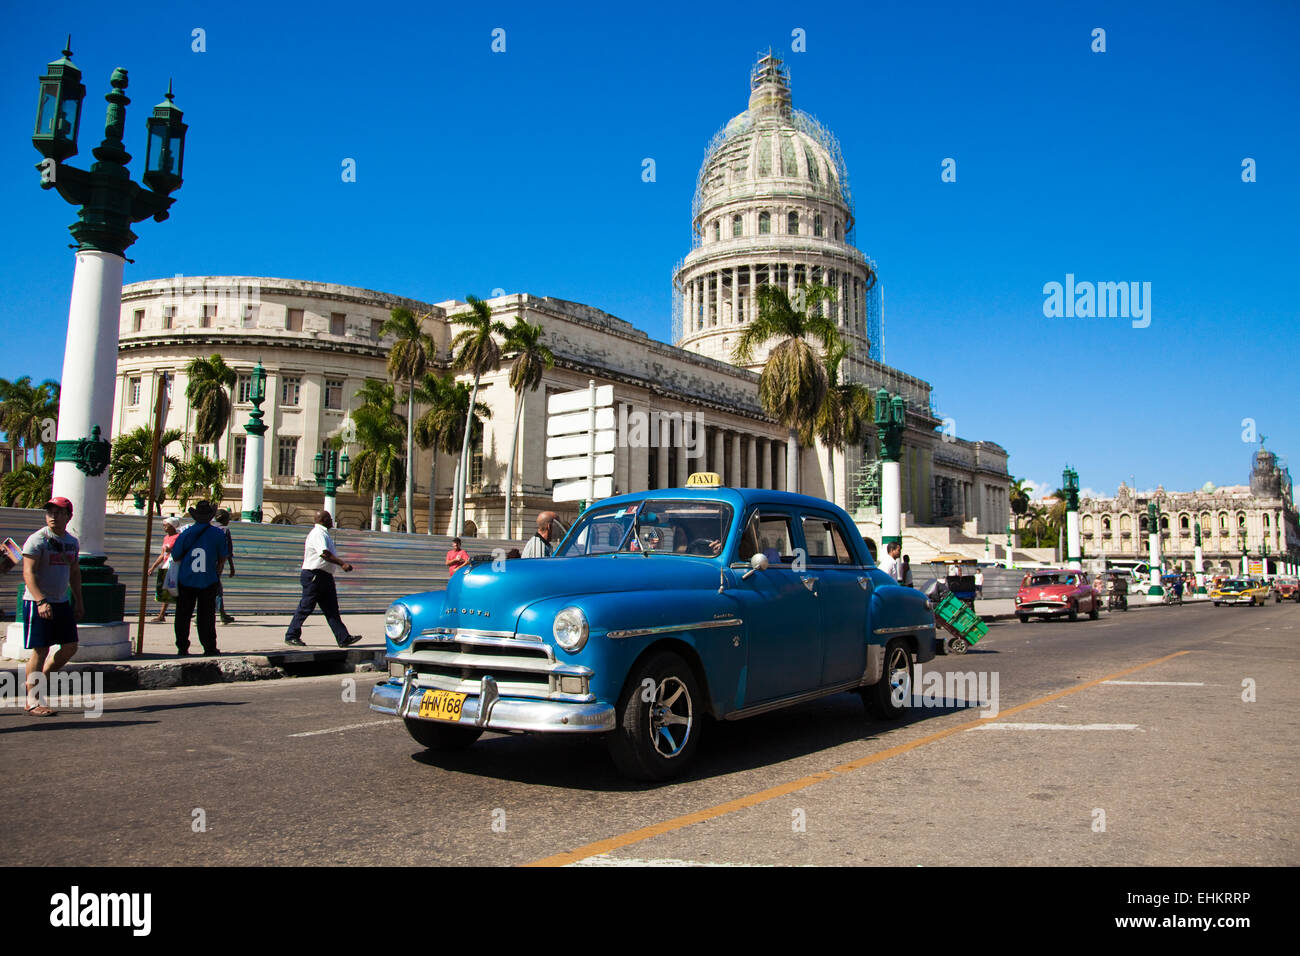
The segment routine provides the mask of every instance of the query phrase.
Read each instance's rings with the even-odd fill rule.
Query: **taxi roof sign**
[[[712,472],[698,472],[690,474],[686,482],[686,487],[721,487],[722,483],[720,474]]]

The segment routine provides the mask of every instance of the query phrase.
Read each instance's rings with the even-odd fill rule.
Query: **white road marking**
[[[400,722],[397,718],[387,719],[367,722],[307,732],[297,733],[288,736],[292,738],[305,737],[326,734],[343,732],[351,730],[372,727],[389,724],[394,724]]]
[[[1033,731],[1040,730],[1063,731],[1104,731],[1119,730],[1128,731],[1140,729],[1138,724],[1084,724],[1080,725],[1068,724],[997,722],[992,722],[972,729],[976,730],[1022,730]]]
[[[1190,686],[1201,687],[1206,686],[1204,682],[1149,681],[1141,681],[1109,680],[1102,683],[1112,685],[1135,686]]]

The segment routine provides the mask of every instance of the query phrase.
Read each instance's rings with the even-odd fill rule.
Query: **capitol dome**
[[[680,347],[730,363],[739,328],[756,314],[756,289],[768,283],[782,288],[792,297],[799,284],[821,283],[835,289],[835,302],[825,305],[854,351],[844,378],[855,380],[851,366],[869,357],[879,359],[879,334],[869,334],[870,323],[879,313],[874,265],[852,244],[855,215],[847,174],[837,139],[814,118],[792,107],[788,74],[780,61],[769,52],[751,69],[749,107],[729,121],[709,142],[692,203],[692,251],[674,271],[674,340]],[[768,349],[757,349],[748,367],[758,371],[766,361]]]

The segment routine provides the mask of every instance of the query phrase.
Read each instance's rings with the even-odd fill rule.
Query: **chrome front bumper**
[[[1027,603],[1017,606],[1016,612],[1022,614],[1028,614],[1037,616],[1066,615],[1071,611],[1068,605],[1056,603]]]
[[[600,733],[613,730],[616,725],[614,706],[596,701],[585,703],[504,697],[498,696],[496,682],[490,675],[480,681],[479,693],[465,698],[459,723],[496,731],[564,733]],[[417,681],[388,679],[374,686],[370,700],[370,710],[410,719],[430,719],[419,717],[419,703],[425,690],[439,688],[421,686]]]

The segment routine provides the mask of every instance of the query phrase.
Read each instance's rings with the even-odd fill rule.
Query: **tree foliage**
[[[232,411],[231,399],[226,389],[235,387],[237,376],[235,371],[227,366],[220,354],[215,353],[209,358],[195,357],[186,368],[188,380],[186,395],[195,413],[194,441],[201,444],[216,444],[224,434]]]
[[[107,492],[109,499],[122,501],[136,493],[148,496],[151,467],[152,431],[148,426],[140,426],[133,430],[117,436],[113,441]],[[159,485],[154,504],[160,507],[167,485],[178,469],[184,467],[181,457],[167,453],[168,446],[181,441],[184,436],[180,429],[167,429],[160,435],[159,450],[162,457]]]

